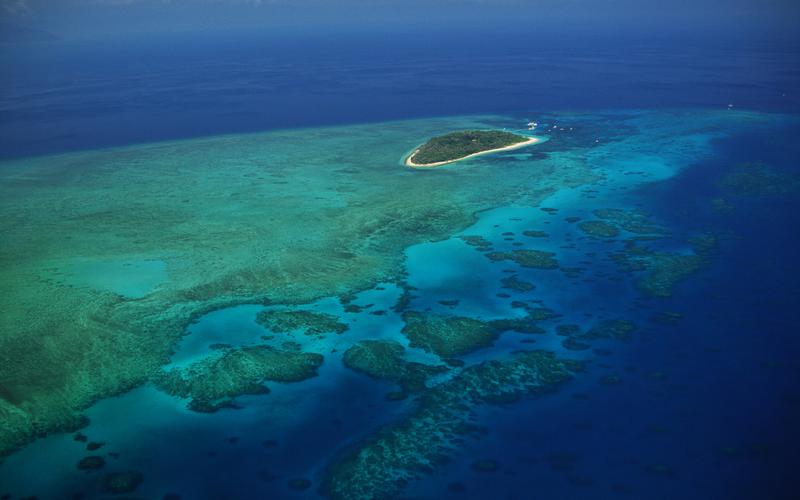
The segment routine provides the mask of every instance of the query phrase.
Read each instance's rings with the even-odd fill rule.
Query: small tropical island
[[[503,131],[489,130],[467,130],[454,132],[432,138],[408,156],[405,161],[405,165],[414,168],[430,168],[444,165],[479,155],[519,148],[539,142],[536,137],[525,136]]]

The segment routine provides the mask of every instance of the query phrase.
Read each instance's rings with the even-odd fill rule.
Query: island
[[[436,167],[479,155],[495,152],[515,149],[536,143],[540,140],[534,137],[520,135],[504,131],[488,130],[468,130],[454,132],[432,138],[424,144],[416,149],[405,159],[405,165],[414,168],[429,168]]]

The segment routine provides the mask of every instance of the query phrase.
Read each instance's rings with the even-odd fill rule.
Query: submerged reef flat
[[[340,334],[345,332],[348,328],[347,324],[341,323],[336,316],[329,314],[300,310],[281,311],[279,310],[266,310],[259,313],[256,318],[256,322],[273,332],[278,333],[288,333],[298,330],[307,335],[321,336],[327,333],[333,333]]]
[[[637,245],[636,241],[628,241],[622,251],[614,253],[610,256],[621,270],[628,272],[643,272],[635,282],[635,286],[643,295],[663,298],[672,296],[675,285],[697,272],[707,265],[709,252],[715,246],[715,239],[711,236],[706,236],[692,241],[694,252],[687,254],[659,252]]]
[[[0,161],[0,311],[0,457],[48,432],[76,430],[87,423],[81,414],[97,401],[129,390],[159,376],[192,321],[213,310],[240,304],[282,304],[289,307],[366,290],[378,283],[401,282],[405,248],[415,244],[447,238],[468,228],[482,211],[499,206],[537,206],[560,188],[585,186],[601,178],[590,157],[628,153],[651,155],[680,150],[689,157],[708,146],[684,137],[714,129],[755,126],[773,119],[768,114],[724,112],[627,113],[585,117],[584,130],[542,143],[527,159],[503,162],[503,174],[486,183],[486,169],[456,168],[424,175],[397,166],[398,154],[414,146],[420,136],[433,137],[449,130],[491,129],[512,119],[502,116],[455,117],[224,136]],[[148,274],[133,286],[122,279],[139,272]],[[599,144],[593,138],[599,129],[608,132]]]
[[[425,383],[430,376],[445,372],[450,369],[443,365],[434,366],[416,362],[411,362],[404,359],[405,349],[400,343],[394,341],[372,340],[364,340],[350,347],[343,355],[343,363],[349,368],[363,373],[373,378],[390,381],[399,384],[402,391],[394,397],[403,397],[408,394],[425,389]]]
[[[183,398],[190,398],[189,408],[196,411],[210,412],[231,404],[230,398],[246,394],[263,394],[269,390],[262,384],[266,381],[293,382],[304,380],[317,375],[317,370],[324,360],[321,354],[276,350],[267,346],[254,346],[235,349],[226,349],[220,354],[215,353],[183,369],[175,369],[164,371],[155,381],[157,386],[169,394]]]
[[[528,292],[533,290],[537,287],[534,284],[524,280],[522,280],[516,275],[512,275],[501,279],[502,288],[508,289],[520,292]]]
[[[97,400],[129,390],[157,375],[192,320],[214,309],[244,303],[305,304],[323,297],[340,296],[398,279],[407,246],[450,236],[470,225],[481,210],[510,203],[535,204],[561,187],[582,185],[597,178],[583,158],[554,151],[539,160],[504,166],[506,174],[487,186],[484,174],[471,169],[455,169],[445,177],[412,174],[396,167],[397,155],[421,134],[433,136],[444,130],[487,128],[484,117],[459,117],[359,126],[336,127],[217,137],[5,161],[0,172],[0,311],[0,456],[48,431],[74,431],[84,423],[80,413]],[[104,269],[154,269],[146,288],[131,293],[110,280],[73,280],[74,275],[91,267],[100,262]],[[141,262],[163,263],[146,267]]]
[[[472,318],[456,316],[444,316],[413,311],[408,311],[403,316],[405,323],[403,333],[409,340],[411,346],[418,347],[438,355],[443,358],[448,358],[462,355],[490,345],[494,342],[499,332],[491,323]]]
[[[588,235],[599,238],[613,238],[619,236],[619,230],[613,225],[603,221],[583,221],[578,224],[579,229]]]
[[[649,215],[643,212],[635,210],[625,210],[613,208],[596,209],[592,212],[595,216],[601,219],[609,226],[613,225],[629,232],[638,234],[659,235],[665,231],[663,227],[653,223],[650,219]]]
[[[402,332],[410,340],[410,345],[436,354],[442,358],[450,358],[463,355],[491,345],[502,332],[515,331],[525,334],[545,333],[543,329],[536,322],[554,318],[556,315],[550,309],[525,307],[526,317],[499,319],[488,321],[473,318],[457,316],[446,316],[424,312],[408,311],[403,315],[405,325]]]
[[[631,334],[637,330],[637,326],[632,321],[621,319],[609,319],[600,322],[591,328],[584,334],[579,336],[580,338],[587,339],[611,338],[619,340],[629,340]]]
[[[562,342],[563,347],[569,350],[578,351],[589,349],[591,345],[589,342],[600,339],[612,339],[625,341],[629,341],[633,333],[637,330],[637,326],[631,321],[623,319],[607,319],[599,322],[583,333],[581,329],[578,325],[570,324],[557,325],[556,330],[557,335],[566,337]]]
[[[497,261],[510,260],[524,267],[542,269],[556,269],[560,266],[555,258],[555,253],[546,251],[526,249],[522,250],[514,250],[511,252],[492,252],[485,254],[491,261]]]
[[[769,196],[783,196],[800,192],[800,175],[761,163],[746,163],[737,165],[720,179],[720,187],[726,192],[733,195],[762,197]]]
[[[433,470],[457,452],[463,438],[477,431],[471,419],[476,408],[481,405],[510,403],[526,395],[545,392],[571,377],[572,372],[580,370],[582,366],[576,362],[558,359],[552,353],[540,351],[515,353],[510,359],[502,361],[489,361],[466,368],[453,378],[421,393],[417,409],[403,420],[387,427],[348,450],[328,468],[323,486],[324,493],[334,499],[360,499],[395,498],[407,483]]]
[[[498,151],[514,149],[536,143],[538,139],[503,131],[485,130],[468,130],[454,132],[432,138],[413,152],[406,160],[405,165],[418,168],[422,167],[427,168],[444,165],[478,155]]]

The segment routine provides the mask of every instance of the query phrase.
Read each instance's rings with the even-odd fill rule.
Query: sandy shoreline
[[[404,163],[408,167],[421,169],[432,168],[452,163],[473,157],[486,154],[517,149],[540,142],[540,139],[533,137],[529,137],[527,141],[522,142],[499,148],[477,152],[463,157],[445,161],[426,164],[420,164],[414,163],[411,159],[418,151],[420,149],[415,149],[406,159]]]

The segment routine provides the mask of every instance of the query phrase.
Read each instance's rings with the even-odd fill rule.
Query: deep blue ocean
[[[729,104],[748,109],[783,112],[800,109],[797,87],[800,76],[800,42],[736,36],[595,36],[566,33],[530,34],[460,31],[454,28],[440,34],[408,31],[350,34],[162,36],[142,38],[4,46],[0,54],[0,157],[7,157],[265,129],[366,122],[434,116],[530,111],[698,107],[723,108]]]
[[[0,46],[0,158],[5,159],[223,134],[443,116],[497,113],[522,121],[549,113],[685,109],[746,110],[790,116],[775,126],[745,128],[712,140],[712,151],[667,180],[635,188],[630,198],[674,235],[690,236],[711,227],[721,236],[707,268],[682,282],[673,297],[632,301],[628,312],[642,327],[631,341],[595,355],[588,372],[554,394],[484,411],[490,432],[484,438],[467,440],[461,453],[405,491],[405,498],[524,499],[786,499],[799,498],[800,393],[800,193],[772,197],[761,193],[735,199],[735,217],[722,217],[708,202],[720,196],[720,179],[733,164],[762,163],[797,176],[800,172],[800,43],[786,40],[561,36],[458,32],[414,37],[407,33],[358,35],[158,37],[147,41],[63,42]],[[257,492],[220,478],[207,492],[210,498],[312,498],[318,490],[288,491],[283,484]],[[298,444],[277,462],[305,467],[304,449],[312,453],[328,438],[331,454],[342,444],[321,428],[290,437]],[[353,402],[351,415],[337,415],[351,427],[391,421],[392,413],[367,423],[362,402]],[[679,311],[684,315],[677,326],[646,321],[658,311]],[[593,311],[617,308],[613,290],[591,297]],[[236,478],[237,459],[217,463],[218,476]],[[500,469],[487,473],[470,467],[476,458],[492,458]],[[354,380],[352,390],[371,398],[366,382]],[[164,480],[164,492],[182,488],[181,483]],[[606,376],[618,377],[619,383],[602,383]]]

